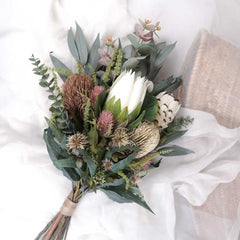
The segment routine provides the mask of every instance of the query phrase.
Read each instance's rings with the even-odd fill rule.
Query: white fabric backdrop
[[[170,43],[177,41],[177,47],[166,62],[158,78],[173,74],[178,74],[185,55],[196,33],[202,28],[206,28],[211,32],[238,46],[240,45],[240,19],[238,15],[240,8],[239,0],[226,1],[222,0],[205,0],[201,1],[193,0],[172,1],[156,0],[147,1],[139,0],[119,1],[101,0],[78,1],[70,0],[60,1],[0,0],[1,5],[0,48],[1,55],[0,66],[0,144],[1,148],[0,187],[2,194],[0,200],[0,216],[1,234],[4,239],[33,239],[43,226],[58,210],[64,198],[71,188],[70,184],[50,163],[42,137],[42,130],[47,126],[42,116],[47,116],[49,103],[47,99],[47,95],[38,85],[38,78],[31,73],[32,68],[27,59],[32,53],[49,63],[48,54],[51,50],[70,67],[75,67],[66,46],[66,31],[77,21],[82,27],[90,45],[99,31],[102,40],[111,35],[115,37],[122,37],[131,32],[138,18],[149,18],[155,21],[160,20],[162,28],[159,41],[166,40]],[[173,190],[179,192],[193,204],[201,204],[218,183],[231,181],[240,169],[234,151],[237,151],[237,137],[239,130],[227,130],[218,126],[210,115],[191,111],[191,115],[197,114],[193,128],[184,139],[188,147],[194,149],[198,154],[178,159],[166,159],[160,168],[147,177],[141,186],[146,199],[155,211],[156,216],[151,215],[144,210],[134,205],[120,205],[109,200],[101,193],[89,195],[83,199],[73,219],[68,239],[97,239],[122,239],[175,239],[175,210],[174,199],[178,199],[176,203],[183,209],[186,205],[183,199],[175,196]],[[176,239],[187,239],[183,230],[185,228],[178,228]],[[213,124],[211,128],[203,122],[206,117]],[[222,151],[232,149],[230,153],[219,155],[218,148]],[[189,227],[191,234],[195,234],[193,230]],[[187,215],[188,210],[184,210],[183,214]],[[193,137],[197,142],[189,141]],[[195,147],[201,147],[200,151]],[[232,224],[230,220],[229,230]],[[210,143],[213,148],[209,149]]]

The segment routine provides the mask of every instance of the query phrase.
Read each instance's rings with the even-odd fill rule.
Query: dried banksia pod
[[[78,149],[78,148],[83,149],[85,149],[87,147],[88,143],[87,136],[83,135],[85,134],[78,133],[73,135],[72,135],[67,138],[67,140],[66,149],[70,151],[73,155],[78,156],[82,155]]]
[[[100,112],[102,113],[100,114],[98,119],[98,123],[97,127],[100,132],[102,136],[109,136],[112,132],[113,127],[114,123],[114,119],[113,114],[109,111],[105,110],[107,111]]]
[[[91,90],[90,97],[91,101],[95,103],[97,101],[97,97],[106,89],[102,86],[96,86]]]
[[[158,112],[155,119],[155,122],[159,127],[161,131],[163,129],[169,126],[167,125],[172,122],[174,119],[176,115],[179,110],[181,105],[180,105],[178,100],[174,98],[171,94],[165,94],[164,92],[157,95],[158,105]]]
[[[129,145],[133,145],[131,140],[130,140],[126,129],[122,128],[117,128],[114,132],[114,133],[110,142],[109,145],[111,148],[116,147],[120,147]]]
[[[155,149],[159,142],[160,138],[159,128],[152,122],[145,121],[143,122],[142,122],[135,128],[128,133],[129,138],[134,142],[136,146],[140,148],[141,150],[137,152],[135,158],[140,158],[144,156],[150,152]]]
[[[69,112],[73,114],[78,113],[82,116],[83,116],[85,107],[85,104],[89,96],[94,84],[93,83],[93,79],[85,73],[80,73],[82,74],[73,74],[68,77],[66,81],[63,85],[63,104]]]

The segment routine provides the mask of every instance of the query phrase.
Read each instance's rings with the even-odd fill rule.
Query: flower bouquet
[[[153,37],[160,29],[159,23],[152,24],[149,19],[136,24],[134,33],[127,36],[130,42],[128,46],[122,46],[121,40],[115,41],[109,36],[101,49],[98,35],[89,51],[81,28],[76,23],[76,32],[68,30],[68,46],[71,54],[76,61],[75,71],[71,70],[50,52],[50,57],[54,67],[47,67],[32,55],[30,60],[34,66],[34,73],[41,76],[39,84],[49,92],[48,98],[52,101],[50,109],[51,117],[46,119],[48,126],[44,131],[43,136],[48,152],[53,164],[72,182],[72,190],[64,202],[59,212],[35,239],[66,239],[71,217],[80,199],[88,192],[102,191],[111,199],[120,203],[127,203],[134,202],[152,212],[151,208],[146,204],[137,184],[147,173],[150,169],[158,167],[161,160],[161,156],[166,157],[187,154],[193,152],[178,146],[164,146],[187,132],[181,128],[186,126],[190,119],[174,119],[180,108],[179,102],[171,93],[178,88],[183,79],[171,76],[155,83],[153,81],[161,68],[163,62],[173,49],[176,43],[168,45],[164,42],[156,43]],[[63,84],[60,88],[58,83],[61,78]]]

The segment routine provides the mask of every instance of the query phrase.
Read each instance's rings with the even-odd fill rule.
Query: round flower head
[[[67,138],[67,142],[66,147],[67,150],[71,151],[72,154],[76,156],[80,156],[80,150],[79,152],[78,148],[83,149],[85,149],[87,146],[88,145],[87,136],[83,135],[85,134],[78,133],[73,135],[72,135]]]
[[[99,115],[98,122],[98,129],[100,132],[102,136],[108,136],[112,133],[113,125],[114,125],[114,121],[113,114],[109,111],[104,111]]]
[[[135,158],[140,158],[144,156],[150,152],[155,149],[158,144],[160,140],[160,135],[158,127],[154,124],[154,123],[145,121],[141,123],[135,128],[128,133],[129,137],[141,150],[136,154]]]

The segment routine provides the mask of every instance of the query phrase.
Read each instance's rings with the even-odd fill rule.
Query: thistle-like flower
[[[73,155],[78,156],[82,155],[78,149],[78,148],[83,149],[85,149],[87,147],[88,143],[87,136],[81,133],[77,133],[77,134],[72,135],[67,138],[67,140],[66,149],[70,151]]]
[[[141,150],[137,152],[135,158],[140,158],[144,156],[150,152],[155,149],[158,144],[160,139],[160,135],[158,127],[152,122],[151,122],[146,121],[142,122],[135,128],[128,133],[129,138],[134,142],[136,146],[140,148]]]
[[[104,111],[102,112],[101,112],[98,119],[98,123],[97,127],[100,132],[102,136],[109,136],[112,132],[114,124],[114,120],[113,115],[110,111]]]
[[[156,97],[158,101],[158,113],[157,113],[155,121],[161,130],[169,126],[167,125],[172,122],[180,108],[181,105],[180,105],[178,100],[174,98],[171,94],[165,94],[164,92],[162,93],[161,93]]]
[[[89,96],[90,92],[93,87],[93,79],[85,73],[80,73],[82,74],[73,74],[69,76],[63,86],[63,104],[70,113],[75,114],[80,114],[80,116],[83,116],[84,112],[84,108],[86,101]]]
[[[120,147],[130,145],[132,145],[132,141],[130,140],[126,129],[122,128],[117,128],[114,132],[113,136],[109,144],[109,145],[111,148],[116,147]]]
[[[111,160],[107,159],[103,160],[103,165],[102,163],[104,170],[107,170],[111,169],[112,165],[113,167],[113,162]]]
[[[95,103],[97,101],[97,97],[106,89],[102,86],[96,86],[91,90],[90,97],[91,101]]]

